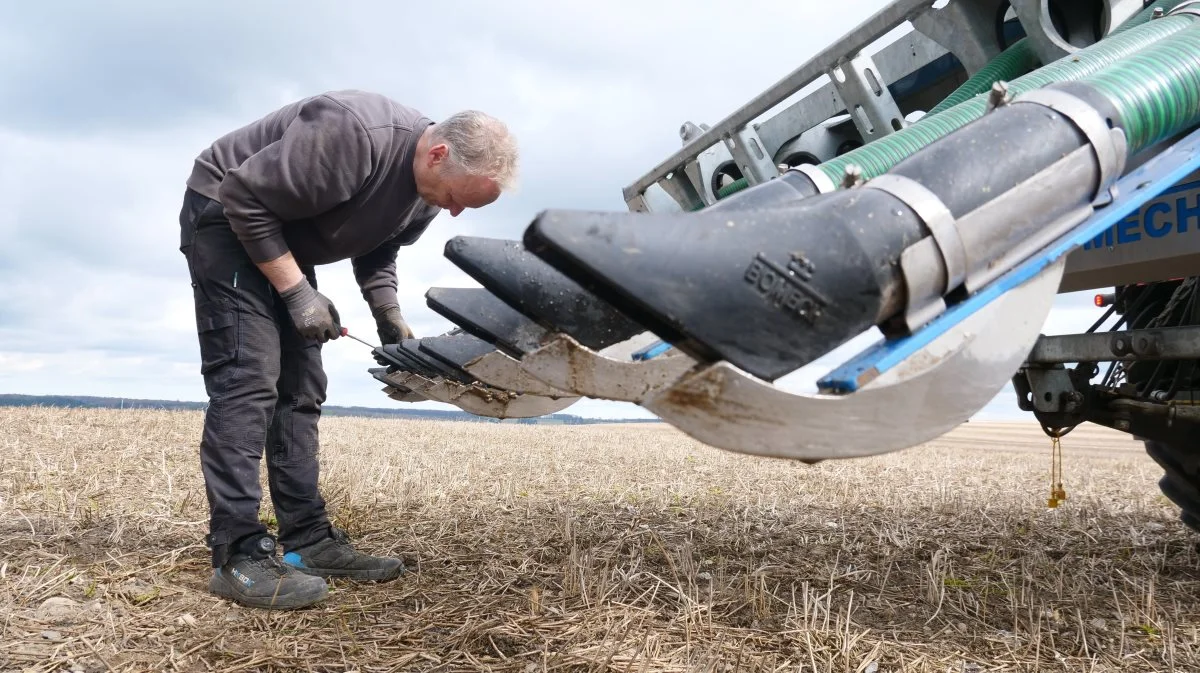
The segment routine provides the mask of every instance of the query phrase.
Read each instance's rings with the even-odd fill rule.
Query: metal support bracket
[[[750,185],[760,184],[779,175],[779,170],[772,157],[767,151],[757,133],[752,126],[746,126],[727,134],[723,138],[723,142],[738,165],[743,175],[748,181]]]
[[[701,134],[692,138],[687,144],[624,189],[623,196],[627,203],[670,172],[680,169],[683,164],[736,130],[742,128],[759,116],[787,99],[826,72],[847,54],[859,52],[929,6],[929,0],[896,0],[878,11],[846,35],[831,44],[763,92]]]
[[[1188,326],[1106,332],[1044,336],[1037,341],[1028,358],[1028,363],[1041,365],[1071,363],[1146,360],[1200,360],[1200,327]]]
[[[683,210],[698,210],[706,205],[704,199],[688,177],[685,170],[682,168],[672,172],[657,182],[663,189]]]
[[[939,9],[928,11],[910,20],[914,29],[938,43],[955,55],[963,65],[969,75],[973,75],[984,67],[1001,52],[995,36],[996,17],[1003,0],[975,0],[968,2],[956,0]]]
[[[1094,27],[1104,4],[1117,5],[1119,0],[1110,0],[1106,2],[1078,2],[1052,3],[1045,0],[1009,0],[1009,4],[1017,16],[1032,47],[1042,63],[1052,63],[1095,43]]]
[[[1082,397],[1076,390],[1069,371],[1061,367],[1052,368],[1028,368],[1024,370],[1030,387],[1031,397],[1034,410],[1045,414],[1056,413],[1078,413]]]
[[[860,55],[833,68],[827,74],[833,83],[860,133],[864,141],[868,143],[903,129],[906,125],[904,118],[872,58],[866,55]]]

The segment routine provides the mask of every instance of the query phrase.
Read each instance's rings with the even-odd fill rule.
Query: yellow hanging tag
[[[1048,502],[1048,507],[1055,508],[1062,502],[1067,500],[1067,495],[1063,487],[1062,480],[1062,461],[1060,436],[1057,433],[1051,436],[1052,442],[1051,446],[1052,450],[1051,484],[1050,495]]]

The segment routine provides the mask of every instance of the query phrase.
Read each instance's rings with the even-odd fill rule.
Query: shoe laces
[[[343,529],[335,527],[331,527],[331,536],[335,543],[341,546],[350,546],[351,542],[348,534]]]
[[[251,564],[257,568],[269,574],[275,575],[277,577],[284,577],[288,575],[289,569],[274,555],[261,558],[250,558]]]

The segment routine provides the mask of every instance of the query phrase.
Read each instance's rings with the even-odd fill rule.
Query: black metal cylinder
[[[771,381],[824,354],[830,343],[840,344],[872,326],[902,300],[902,285],[896,262],[901,251],[924,235],[915,214],[890,195],[877,190],[850,190],[796,201],[788,199],[783,207],[661,215],[551,211],[541,214],[526,232],[525,246],[684,352],[702,361],[726,360],[760,377]]]
[[[646,330],[594,295],[588,293],[567,277],[524,249],[518,241],[457,235],[446,242],[444,256],[477,281],[499,299],[545,328],[570,335],[585,347],[599,350],[628,339]]]
[[[465,332],[494,345],[499,350],[516,359],[540,347],[549,335],[545,329],[500,300],[483,288],[430,288],[426,294],[427,305],[433,310],[462,328]]]
[[[913,179],[937,195],[957,219],[1019,185],[1085,143],[1087,139],[1068,118],[1041,105],[1015,104],[995,111],[940,139],[896,165],[889,173]],[[1081,186],[1081,192],[1094,185]]]

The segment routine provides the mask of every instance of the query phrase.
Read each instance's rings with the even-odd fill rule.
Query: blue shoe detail
[[[294,567],[301,568],[307,567],[297,552],[289,552],[284,554],[282,559],[284,563],[286,563]]]

